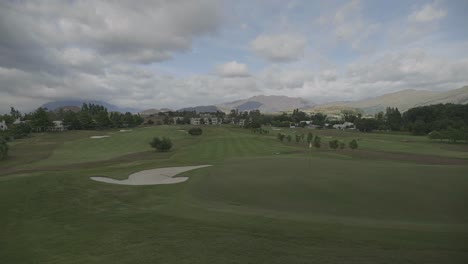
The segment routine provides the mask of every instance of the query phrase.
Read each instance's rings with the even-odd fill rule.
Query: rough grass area
[[[115,131],[99,132],[112,137],[96,140],[89,139],[95,132],[86,131],[36,135],[11,145],[12,158],[0,164],[0,263],[468,263],[468,257],[468,154],[465,146],[431,142],[427,138],[402,135],[368,134],[334,131],[311,131],[321,136],[325,147],[320,150],[308,150],[305,143],[279,143],[274,132],[267,135],[257,135],[243,129],[223,127],[203,127],[204,134],[196,138],[178,131],[189,127],[177,126],[163,126],[122,133]],[[139,186],[114,185],[92,181],[88,177],[97,175],[123,179],[138,171],[162,167],[199,165],[208,163],[215,166],[179,174],[190,178],[186,182],[173,185]],[[348,140],[359,137],[359,150],[334,151],[327,148],[328,137]],[[148,143],[153,136],[170,136],[175,148],[169,153],[152,152]],[[283,133],[303,133],[299,129],[282,129]]]

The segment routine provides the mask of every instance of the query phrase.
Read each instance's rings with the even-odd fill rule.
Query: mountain
[[[310,108],[313,104],[309,102],[302,98],[297,97],[277,96],[271,96],[259,95],[247,99],[230,102],[217,105],[218,108],[224,110],[222,111],[228,112],[232,109],[237,109],[240,111],[260,110],[262,112],[266,113],[270,113],[286,111],[290,111],[297,108],[302,109],[306,108]]]
[[[173,110],[166,108],[159,109],[152,108],[150,109],[145,110],[141,111],[140,110],[140,114],[145,115],[149,115],[156,114],[160,112],[166,112],[173,111]]]
[[[76,107],[81,107],[84,103],[88,103],[101,105],[105,107],[111,112],[123,112],[121,113],[129,112],[136,113],[140,110],[133,108],[127,108],[121,107],[107,103],[102,101],[90,100],[59,100],[57,101],[49,102],[41,106],[42,108],[46,108],[51,111],[54,111],[60,108],[69,107],[67,108]]]
[[[177,110],[178,112],[187,111],[194,111],[198,113],[211,113],[219,111],[223,111],[216,106],[212,105],[207,105],[209,106],[202,106],[190,107],[184,108]]]
[[[330,111],[340,109],[358,109],[367,114],[374,114],[381,111],[385,111],[387,107],[397,107],[402,112],[414,107],[442,103],[448,103],[463,104],[468,103],[468,86],[446,92],[437,92],[422,90],[409,89],[383,95],[376,97],[357,101],[345,102],[336,102],[328,103],[316,106],[307,110],[320,112],[326,109]]]

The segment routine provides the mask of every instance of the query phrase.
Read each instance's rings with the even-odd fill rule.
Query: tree
[[[426,134],[426,128],[427,130],[426,123],[422,120],[417,120],[412,127],[412,131],[414,135],[422,135]]]
[[[356,140],[354,139],[349,143],[349,147],[353,150],[357,149],[358,148],[358,144]]]
[[[307,136],[307,142],[310,144],[312,141],[313,139],[313,135],[310,131]]]
[[[344,142],[340,141],[339,140],[339,145],[340,149],[344,149],[346,145]]]
[[[334,139],[336,140],[333,140],[329,141],[329,147],[332,149],[336,150],[338,148],[339,144],[338,140]]]
[[[19,139],[27,137],[31,132],[32,130],[30,124],[26,123],[18,123],[20,124],[13,125],[10,131],[11,135],[15,139]]]
[[[193,136],[197,136],[202,134],[202,132],[203,132],[201,128],[192,128],[190,129],[189,129],[188,133]]]
[[[112,123],[110,119],[107,111],[101,111],[97,113],[95,119],[96,123],[96,127],[99,129],[106,129],[111,127],[112,125]]]
[[[321,138],[319,136],[315,136],[313,142],[313,146],[318,149],[319,148],[321,147]]]
[[[401,114],[398,109],[399,108],[395,108],[387,107],[386,112],[386,121],[388,128],[393,131],[398,131],[401,129],[402,123],[402,118]]]
[[[277,138],[282,142],[283,142],[286,136],[286,135],[282,133],[278,133]]]
[[[433,132],[429,133],[429,138],[432,140],[439,140],[443,139],[442,134],[438,131],[431,131]]]
[[[297,135],[296,133],[295,138],[296,143],[299,143],[301,141],[301,137],[298,133]]]
[[[159,137],[154,137],[152,141],[150,142],[150,146],[156,149],[157,151],[161,152],[165,152],[169,151],[172,147],[172,143],[170,139],[165,137],[164,136],[161,140]]]
[[[48,128],[49,127],[53,126],[53,122],[49,119],[49,117],[45,108],[39,108],[32,114],[31,119],[32,117],[31,123],[33,128],[41,130],[44,130]]]
[[[63,124],[68,129],[74,130],[78,130],[81,129],[81,124],[77,114],[75,112],[71,111],[68,111],[64,113]]]
[[[6,159],[8,155],[8,152],[9,148],[7,142],[4,138],[0,137],[0,160]]]
[[[291,142],[292,140],[292,136],[291,135],[287,135],[286,140],[287,138],[288,142]]]

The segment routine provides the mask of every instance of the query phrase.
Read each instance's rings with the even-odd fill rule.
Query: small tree
[[[336,150],[338,148],[339,144],[338,140],[334,139],[336,140],[333,140],[329,141],[329,147],[332,149]]]
[[[443,138],[441,133],[438,131],[431,131],[433,132],[429,133],[429,138],[432,140],[441,140]]]
[[[8,155],[8,152],[9,148],[6,140],[1,137],[0,138],[0,160],[6,159]]]
[[[312,141],[313,139],[313,135],[310,131],[307,136],[307,142],[310,144]]]
[[[344,149],[346,145],[344,142],[340,141],[339,142],[339,147],[340,149]]]
[[[358,148],[358,144],[356,140],[354,139],[349,143],[349,147],[353,150],[357,149]]]
[[[201,128],[192,128],[190,129],[189,129],[188,133],[193,136],[197,136],[202,134],[202,132],[203,132]]]
[[[286,136],[285,134],[279,133],[278,132],[277,138],[282,142],[283,142]]]
[[[318,149],[319,148],[321,147],[321,138],[319,136],[315,136],[313,142],[313,146]]]
[[[290,142],[292,141],[292,136],[291,135],[287,135],[287,137],[286,137],[289,143]]]
[[[170,139],[165,137],[164,136],[161,140],[159,137],[154,137],[152,141],[150,143],[151,147],[155,148],[157,151],[161,152],[165,152],[169,151],[172,147],[172,143]]]
[[[301,140],[301,136],[297,134],[296,133],[295,138],[296,143],[299,143]]]

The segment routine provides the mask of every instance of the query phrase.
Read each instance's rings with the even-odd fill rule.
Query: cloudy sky
[[[92,0],[46,1],[13,1],[5,0],[0,2],[0,112],[8,111],[11,105],[27,112],[48,101],[73,98],[101,100],[122,106],[141,108],[177,108],[187,106],[212,104],[240,99],[259,94],[302,97],[317,103],[330,101],[362,99],[404,89],[424,89],[438,91],[458,88],[468,84],[468,0],[424,1],[320,1],[304,0],[216,1],[206,0],[96,1]]]

